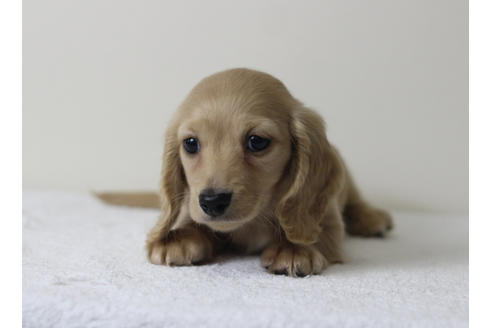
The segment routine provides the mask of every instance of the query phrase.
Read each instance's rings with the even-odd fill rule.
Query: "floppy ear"
[[[291,120],[290,129],[292,140],[292,155],[289,174],[290,178],[285,194],[281,197],[275,210],[276,215],[289,241],[299,244],[312,244],[316,242],[322,229],[320,223],[327,214],[329,208],[336,199],[336,195],[341,191],[344,177],[342,164],[336,152],[329,143],[326,137],[323,119],[312,110],[303,107],[295,111]]]
[[[180,143],[177,139],[177,125],[174,121],[169,127],[166,133],[161,174],[161,214],[157,223],[148,235],[147,244],[150,251],[149,245],[166,237],[175,223],[180,211],[181,205],[184,197],[186,185],[185,181],[184,172],[181,164],[179,155]]]

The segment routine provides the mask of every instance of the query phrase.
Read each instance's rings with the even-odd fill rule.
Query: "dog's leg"
[[[357,235],[367,237],[383,237],[392,229],[393,225],[391,217],[386,211],[380,209],[374,208],[365,202],[361,202],[348,204],[343,211],[343,215],[345,220],[347,232],[352,235]]]
[[[308,275],[321,273],[330,263],[339,263],[343,261],[341,249],[344,232],[341,214],[334,206],[322,224],[323,229],[319,237],[319,241],[312,245],[300,245],[289,242],[285,237],[281,240],[267,247],[263,252],[261,258],[261,262],[263,267],[267,268],[270,273],[288,275],[294,277],[302,277]]]
[[[386,211],[373,207],[364,200],[357,188],[349,172],[346,172],[346,186],[343,205],[341,205],[343,209],[342,213],[345,222],[346,230],[349,234],[368,237],[383,237],[392,229],[393,225],[391,217]]]
[[[170,231],[168,235],[164,237],[157,236],[149,237],[147,244],[148,257],[151,263],[156,264],[183,266],[196,264],[208,261],[212,258],[219,245],[219,241],[209,229],[194,224],[190,224],[180,228]]]

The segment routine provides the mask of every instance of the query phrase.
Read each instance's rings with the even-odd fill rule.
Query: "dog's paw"
[[[212,242],[200,231],[193,229],[185,229],[181,230],[171,231],[168,237],[163,240],[149,242],[147,246],[149,260],[152,264],[175,266],[183,266],[196,264],[207,261],[212,257],[213,249]]]
[[[346,225],[346,229],[349,234],[367,237],[385,237],[389,231],[393,228],[393,224],[391,216],[386,211],[366,206],[352,206],[347,208],[344,212],[345,221]]]
[[[267,268],[270,273],[287,275],[293,277],[303,277],[309,275],[320,273],[327,267],[328,263],[324,256],[319,251],[315,246],[308,246],[296,245],[286,242],[272,244],[264,250],[261,256],[261,263],[263,267]]]

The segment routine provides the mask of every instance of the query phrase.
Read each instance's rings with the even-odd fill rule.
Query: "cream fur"
[[[329,263],[342,262],[342,242],[344,231],[362,236],[384,236],[392,226],[391,219],[386,212],[372,207],[361,197],[336,150],[327,139],[322,118],[293,97],[281,82],[268,74],[247,69],[232,69],[209,76],[195,86],[179,108],[167,130],[162,170],[161,201],[162,214],[148,236],[147,246],[149,259],[153,264],[186,265],[211,260],[217,253],[230,248],[248,253],[263,251],[262,263],[270,272],[298,276],[320,273]],[[198,195],[204,188],[226,188],[233,191],[232,202],[221,220],[212,220],[199,208]],[[271,139],[271,145],[260,154],[246,151],[246,138],[253,134]],[[183,140],[190,137],[198,138],[201,146],[199,153],[190,155],[182,147]],[[114,198],[122,202],[117,195],[105,194],[99,196],[109,202]],[[141,199],[140,205],[150,205]]]

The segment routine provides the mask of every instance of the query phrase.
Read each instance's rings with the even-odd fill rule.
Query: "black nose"
[[[206,189],[200,193],[199,198],[199,202],[200,206],[205,213],[213,217],[216,217],[222,215],[230,204],[232,196],[232,193],[218,193],[211,189]]]

